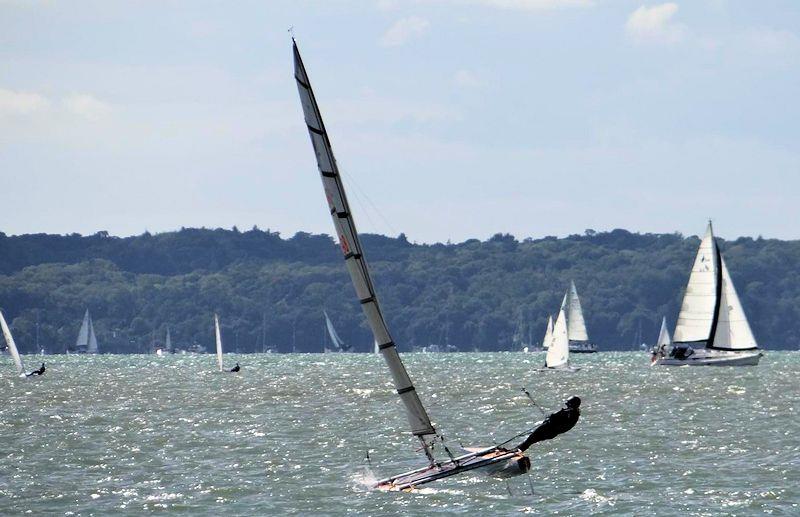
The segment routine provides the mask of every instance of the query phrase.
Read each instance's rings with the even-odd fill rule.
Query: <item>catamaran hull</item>
[[[467,455],[457,458],[452,462],[408,472],[394,477],[385,479],[377,483],[374,488],[386,491],[409,491],[415,488],[428,483],[470,471],[478,471],[488,476],[503,479],[513,477],[527,473],[531,468],[531,460],[519,451],[509,451],[502,449],[491,449],[487,452]]]
[[[760,352],[721,352],[698,357],[693,356],[683,359],[679,359],[666,357],[657,360],[652,364],[667,366],[754,366],[759,364],[760,358],[764,355]]]

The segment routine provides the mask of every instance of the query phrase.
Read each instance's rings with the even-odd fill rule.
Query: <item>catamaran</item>
[[[67,348],[67,354],[75,353],[80,354],[98,354],[98,344],[91,317],[87,307],[74,348]]]
[[[316,158],[328,206],[347,269],[379,350],[391,373],[396,390],[404,405],[412,433],[419,441],[428,460],[427,466],[380,480],[373,487],[384,490],[409,490],[424,484],[464,472],[479,469],[494,476],[505,477],[523,474],[530,470],[530,459],[518,450],[506,450],[502,445],[471,450],[466,454],[456,457],[450,452],[442,437],[433,425],[422,403],[399,355],[382,313],[360,242],[353,217],[327,132],[296,43],[292,37],[295,77],[305,120]],[[448,459],[440,461],[434,457],[433,448],[437,442],[447,454]]]
[[[570,287],[564,296],[561,307],[567,316],[567,322],[569,345],[570,351],[574,353],[593,353],[597,352],[597,348],[595,344],[590,342],[580,301],[574,281],[571,281]]]
[[[561,370],[576,371],[581,368],[569,365],[569,355],[570,351],[568,333],[568,327],[567,320],[564,308],[561,308],[552,329],[552,333],[545,360],[545,365],[543,370]]]
[[[668,347],[655,359],[654,364],[676,366],[686,365],[717,366],[752,366],[758,364],[762,355],[752,332],[717,242],[714,236],[711,222],[709,222],[706,232],[700,244],[687,285],[674,334],[672,345]]]
[[[324,309],[323,312],[325,319],[326,333],[323,335],[327,336],[324,346],[324,353],[352,352],[352,347],[345,344],[345,342],[341,339],[336,331],[330,318]]]

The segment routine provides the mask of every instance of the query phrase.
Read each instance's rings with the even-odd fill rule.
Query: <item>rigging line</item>
[[[350,189],[348,193],[352,193],[355,200],[359,208],[359,215],[363,214],[369,223],[374,229],[375,232],[379,231],[380,226],[376,224],[371,215],[371,211],[358,193],[360,189]],[[349,185],[357,186],[351,175],[346,175],[340,167],[340,175],[345,176]]]
[[[340,167],[339,172],[345,176],[352,185],[356,188],[356,196],[359,197],[357,191],[361,191],[361,193],[370,207],[371,207],[393,234],[400,234],[397,230],[378,208],[376,204],[371,199],[364,189],[357,183],[353,175],[350,174]]]

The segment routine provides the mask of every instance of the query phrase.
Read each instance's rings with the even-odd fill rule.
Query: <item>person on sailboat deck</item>
[[[27,377],[34,376],[40,376],[44,374],[46,369],[45,364],[46,363],[42,363],[41,367],[38,369],[26,374]]]
[[[240,367],[239,363],[237,362],[235,366],[230,370],[228,371],[233,372],[239,372],[241,368]]]
[[[576,396],[570,396],[565,403],[565,407],[550,415],[530,434],[528,438],[516,448],[522,452],[526,451],[532,445],[541,441],[552,439],[558,435],[567,432],[575,426],[580,416],[580,409],[581,399]]]

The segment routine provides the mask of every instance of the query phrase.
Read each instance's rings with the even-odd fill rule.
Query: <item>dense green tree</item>
[[[246,352],[272,348],[282,351],[321,351],[324,333],[323,309],[327,310],[343,338],[361,351],[372,350],[372,339],[357,302],[339,250],[330,237],[299,232],[290,238],[254,227],[250,230],[192,229],[122,238],[102,232],[90,236],[45,234],[10,236],[0,233],[0,303],[23,351],[33,352],[37,338],[49,352],[60,352],[75,339],[85,308],[91,309],[102,352],[144,352],[163,343],[167,327],[177,347],[197,344],[213,350],[213,312],[219,312],[226,349]],[[584,235],[518,240],[509,234],[496,234],[484,242],[474,239],[456,244],[411,244],[403,233],[397,238],[367,234],[362,240],[389,323],[401,350],[447,341],[463,350],[509,350],[517,338],[540,342],[548,314],[556,311],[571,278],[581,293],[590,335],[603,349],[631,349],[640,328],[645,341],[654,341],[663,314],[673,326],[699,239],[675,234],[634,234],[621,229],[603,233],[588,229]],[[757,338],[766,348],[797,348],[800,340],[800,242],[744,238],[720,243]]]

